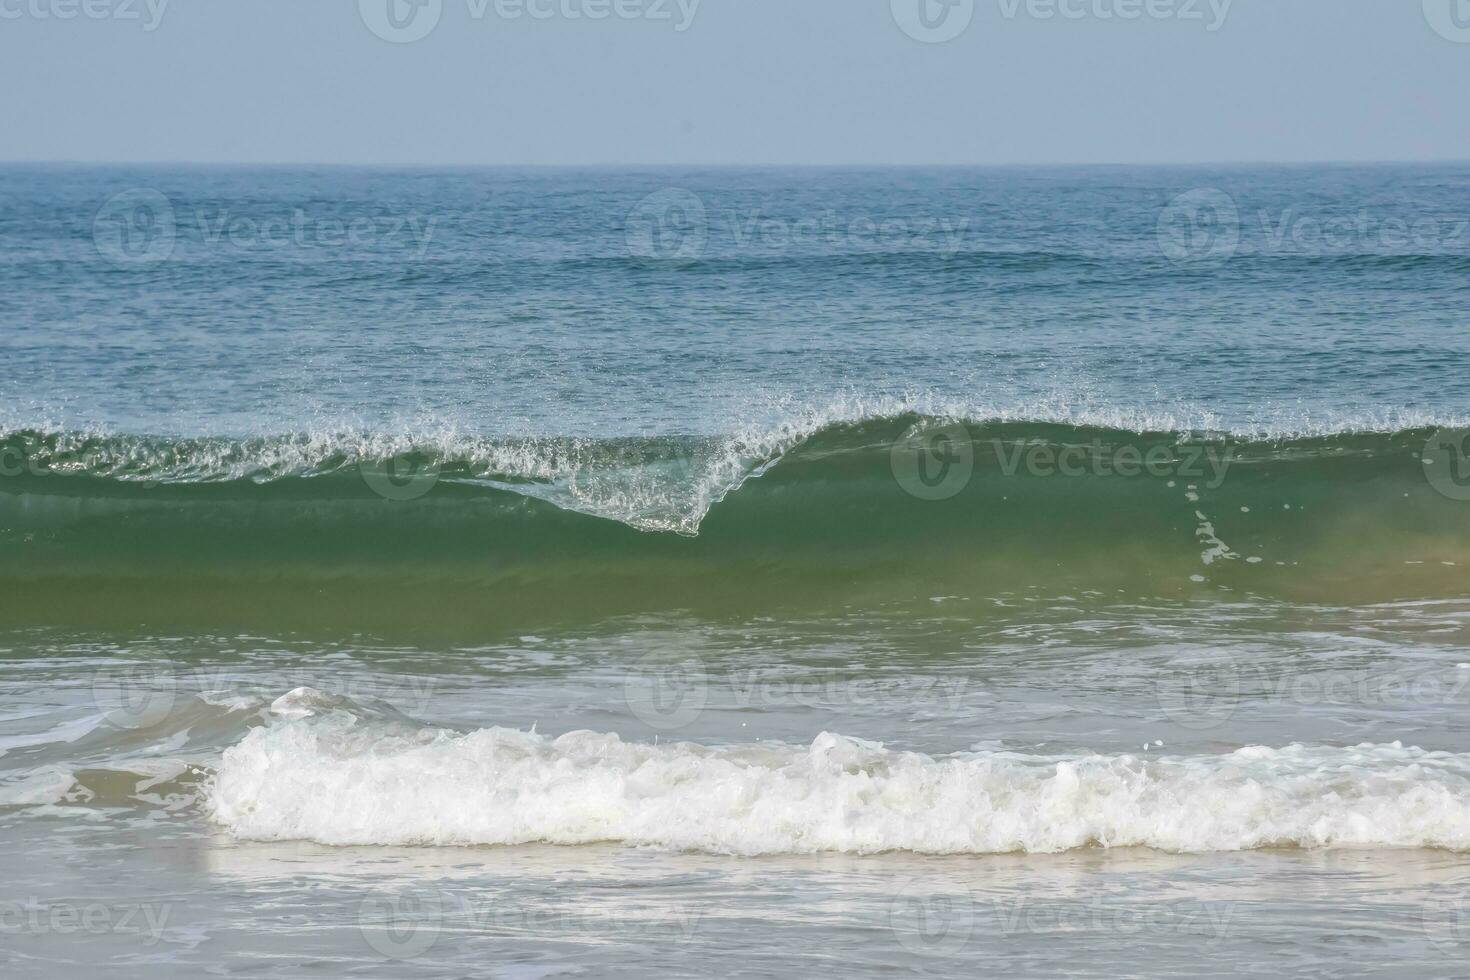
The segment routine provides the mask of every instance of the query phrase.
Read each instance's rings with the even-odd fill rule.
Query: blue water
[[[714,433],[774,424],[806,409],[849,418],[884,400],[1052,418],[1088,415],[1256,430],[1327,430],[1459,417],[1469,402],[1470,165],[1246,168],[605,170],[434,170],[22,167],[0,169],[0,408],[8,425],[173,435],[286,433],[345,427],[390,430],[451,427],[480,435]]]

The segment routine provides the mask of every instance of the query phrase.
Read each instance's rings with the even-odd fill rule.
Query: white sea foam
[[[60,803],[71,793],[77,782],[71,772],[60,767],[49,767],[0,783],[0,806],[45,806]]]
[[[1272,846],[1335,847],[1353,846],[1470,848],[1470,757],[1399,745],[1248,747],[1228,754],[1199,756],[1031,755],[989,750],[936,758],[824,732],[810,746],[631,744],[612,734],[577,732],[554,738],[498,728],[462,733],[424,728],[332,706],[303,690],[278,712],[278,719],[227,750],[206,794],[211,817],[243,839],[304,839],[339,845],[490,845],[609,842],[746,855],[834,851],[861,854],[900,850],[928,853],[1055,852],[1087,846],[1143,846],[1178,852],[1227,851]]]
[[[541,435],[480,435],[454,422],[416,423],[378,432],[325,426],[293,435],[162,439],[36,425],[51,444],[28,451],[51,472],[88,474],[122,481],[176,484],[250,480],[257,483],[349,472],[422,453],[452,471],[430,479],[507,489],[573,511],[618,521],[643,530],[695,534],[712,507],[816,434],[833,425],[914,414],[951,421],[1011,423],[1042,422],[1140,432],[1206,433],[1256,439],[1279,439],[1468,424],[1470,418],[1393,409],[1316,415],[1295,404],[1263,409],[1253,418],[1234,418],[1180,403],[1121,405],[1100,402],[1075,387],[1063,385],[1053,392],[1015,391],[991,381],[984,394],[946,395],[922,392],[876,395],[837,393],[816,402],[792,396],[759,400],[744,419],[721,418],[718,433],[626,439]],[[23,427],[13,422],[0,426],[0,439],[16,437]]]

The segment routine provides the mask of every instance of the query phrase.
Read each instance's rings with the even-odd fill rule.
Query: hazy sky
[[[919,163],[1470,159],[1470,0],[0,0],[0,159],[23,160],[395,163]]]

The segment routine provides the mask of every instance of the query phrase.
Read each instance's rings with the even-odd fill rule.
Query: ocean
[[[1462,972],[1470,929],[1470,165],[800,169],[424,169],[3,165],[0,172],[0,751],[0,962],[7,976],[812,976],[1441,976]]]

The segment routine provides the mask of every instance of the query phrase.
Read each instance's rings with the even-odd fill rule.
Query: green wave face
[[[1470,483],[1463,440],[1425,430],[1256,441],[1240,437],[1120,431],[1055,424],[961,422],[906,415],[757,438],[478,440],[415,445],[366,436],[194,441],[16,431],[0,441],[0,577],[6,616],[14,622],[297,628],[442,629],[464,634],[669,609],[748,615],[769,608],[820,610],[951,597],[972,599],[1038,593],[1186,597],[1204,590],[1230,590],[1319,601],[1377,601],[1465,594],[1470,566]]]

